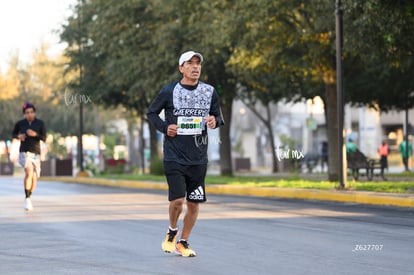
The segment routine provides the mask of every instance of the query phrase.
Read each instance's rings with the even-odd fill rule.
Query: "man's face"
[[[27,108],[24,113],[24,115],[26,119],[26,120],[31,121],[33,121],[35,117],[35,112],[33,108]]]
[[[181,73],[182,73],[185,80],[196,81],[199,79],[201,72],[201,61],[199,57],[198,56],[194,56],[188,61],[184,62],[182,66],[179,66],[179,69]]]

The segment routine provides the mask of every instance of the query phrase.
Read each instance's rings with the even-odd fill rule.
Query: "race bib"
[[[200,135],[202,132],[203,118],[201,117],[191,117],[179,116],[177,119],[178,130],[177,131],[177,135]]]

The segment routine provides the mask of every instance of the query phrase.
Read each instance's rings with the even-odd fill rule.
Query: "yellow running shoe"
[[[184,240],[180,240],[176,245],[176,250],[174,251],[184,257],[195,257],[196,255],[195,251],[192,250],[189,246],[188,242]]]
[[[178,229],[174,231],[169,229],[165,238],[161,245],[162,245],[162,250],[168,253],[172,253],[175,249],[175,246],[178,233]]]

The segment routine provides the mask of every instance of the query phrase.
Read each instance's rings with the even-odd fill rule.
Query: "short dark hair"
[[[36,110],[35,106],[31,103],[30,102],[26,102],[25,104],[24,102],[22,109],[23,113],[25,113],[26,109],[32,108],[34,112],[35,110],[36,112]]]

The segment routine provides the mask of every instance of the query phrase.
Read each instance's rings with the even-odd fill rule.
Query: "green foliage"
[[[2,118],[2,123],[0,123],[0,140],[11,140],[12,138],[12,133],[14,126],[17,121],[17,120],[22,119],[21,111],[19,107],[20,107],[20,102],[16,99],[10,99],[8,100],[0,100],[0,114]]]
[[[47,144],[48,148],[48,153],[49,157],[59,159],[63,159],[67,157],[66,145],[60,143],[61,134],[59,133],[50,133],[49,131],[49,135],[50,134],[52,139],[51,142]]]
[[[164,173],[164,164],[162,159],[158,158],[152,158],[150,164],[150,174],[153,175],[163,175]]]
[[[297,141],[294,139],[284,134],[283,134],[279,136],[281,142],[282,147],[289,148],[295,148],[297,144]]]
[[[103,142],[106,146],[104,153],[104,158],[108,159],[112,159],[114,156],[114,149],[115,145],[119,145],[119,144],[121,133],[115,132],[103,134]]]
[[[206,180],[206,184],[224,184],[244,186],[266,187],[289,188],[298,188],[322,190],[330,190],[338,188],[338,182],[332,182],[320,180],[311,180],[304,177],[297,176],[290,178],[277,178],[274,176],[235,176],[231,177],[212,175],[207,175]],[[369,191],[377,192],[400,193],[412,193],[414,189],[414,181],[410,180],[398,179],[401,175],[397,174],[387,175],[393,179],[386,182],[349,182],[348,190]],[[165,181],[165,176],[157,175],[148,175],[125,174],[121,175],[101,176],[105,178],[144,181]],[[410,175],[404,174],[403,176],[407,178],[413,178],[412,172]]]
[[[231,101],[240,96],[252,106],[259,101],[264,105],[282,100],[295,101],[320,95],[324,99],[327,111],[328,136],[332,141],[336,133],[336,101],[335,26],[334,1],[326,0],[305,1],[287,0],[204,1],[188,0],[128,0],[124,1],[108,0],[79,1],[61,35],[62,40],[68,43],[66,54],[70,59],[67,67],[79,76],[70,85],[77,92],[87,91],[96,101],[106,106],[123,106],[134,111],[144,119],[147,106],[163,84],[179,77],[177,70],[177,55],[185,50],[194,49],[202,52],[205,57],[202,79],[220,88],[223,109],[231,114]],[[377,106],[383,110],[405,108],[414,106],[414,81],[412,77],[414,70],[412,47],[413,43],[414,19],[412,1],[373,0],[367,1],[352,0],[344,2],[344,51],[345,101],[355,104],[366,104]],[[229,131],[220,131],[223,147],[230,147]],[[330,149],[330,160],[336,159],[337,146],[333,140]],[[157,154],[155,145],[151,143],[151,156]],[[231,121],[230,115],[224,120]]]
[[[98,134],[104,131],[104,126],[108,118],[114,117],[111,110],[103,111],[94,101],[95,99],[86,91],[76,92],[70,88],[69,82],[72,76],[69,74],[63,76],[65,65],[65,60],[62,56],[52,57],[47,55],[48,46],[42,44],[39,50],[34,51],[32,64],[24,65],[20,64],[17,58],[12,61],[9,65],[10,67],[4,76],[0,75],[0,82],[4,80],[7,85],[0,85],[0,115],[2,118],[2,122],[0,126],[0,139],[10,139],[12,130],[14,123],[23,118],[21,108],[24,102],[31,101],[37,108],[36,116],[45,122],[47,131],[61,134],[62,136],[77,135],[79,130],[79,109],[81,96],[90,96],[92,100],[83,106],[83,125],[84,133]]]
[[[92,162],[86,162],[85,165],[84,169],[87,171],[89,171],[95,176],[100,174],[101,172],[100,170],[99,172],[99,167],[97,166],[91,161]]]
[[[187,1],[177,0],[172,2],[147,0],[118,1],[112,0],[105,1],[93,0],[80,2],[74,9],[74,13],[68,20],[61,35],[62,40],[68,43],[65,56],[69,57],[68,71],[77,72],[79,76],[70,85],[76,91],[88,91],[96,101],[106,106],[121,106],[135,110],[137,115],[143,118],[150,102],[164,84],[178,78],[177,59],[181,52],[192,49],[202,52],[206,58],[202,79],[214,85],[219,85],[224,92],[220,98],[230,107],[235,94],[235,79],[226,69],[225,65],[231,52],[231,41],[226,34],[217,35],[217,31],[222,29],[221,23],[233,4],[229,1],[200,2],[195,0]],[[229,134],[221,130],[223,144],[230,144]],[[156,145],[151,141],[151,153],[153,157],[157,154]],[[226,120],[230,120],[229,115]]]
[[[300,145],[297,140],[294,139],[286,135],[283,134],[279,136],[281,142],[281,146],[275,150],[279,151],[278,152],[279,157],[283,159],[282,160],[284,166],[284,170],[287,171],[296,173],[299,171],[299,167],[301,159],[299,157],[298,159],[297,151],[300,147]]]
[[[348,17],[345,26],[346,41],[344,45],[348,54],[345,60],[345,77],[346,93],[352,93],[348,97],[350,101],[371,104],[385,111],[392,109],[402,109],[414,107],[414,81],[412,76],[414,71],[414,55],[412,48],[414,41],[412,34],[414,30],[414,15],[413,11],[414,5],[412,1],[385,1],[374,0],[370,1],[356,1],[345,5],[345,12]]]
[[[112,159],[106,159],[105,162],[105,168],[103,172],[103,174],[110,174],[108,175],[117,174],[123,174],[125,171],[127,165],[127,161],[124,159],[116,159],[110,158]]]
[[[365,191],[379,192],[396,193],[412,193],[414,189],[414,185],[413,182],[350,182],[347,188],[352,190]]]
[[[234,146],[233,150],[237,152],[240,156],[240,157],[244,157],[244,147],[242,145],[242,140],[239,138]]]

